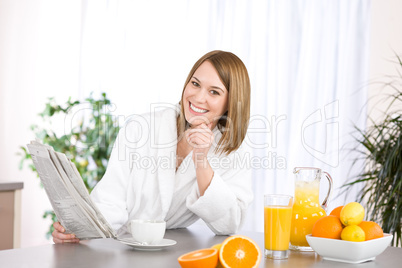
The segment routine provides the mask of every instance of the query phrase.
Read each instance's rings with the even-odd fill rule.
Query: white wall
[[[54,4],[50,1],[10,0],[0,0],[0,149],[0,159],[1,167],[0,182],[7,181],[24,181],[24,188],[22,192],[22,206],[21,247],[26,247],[49,243],[51,242],[44,237],[50,222],[42,219],[43,212],[51,207],[44,190],[40,188],[39,180],[34,173],[25,168],[22,172],[18,168],[20,157],[15,154],[19,151],[19,146],[25,145],[34,138],[29,128],[31,124],[39,123],[37,114],[43,110],[45,101],[51,96],[58,96],[60,101],[64,101],[70,96],[76,97],[78,93],[78,65],[81,6],[80,1],[65,4],[61,3]],[[68,44],[69,50],[60,51],[61,44]],[[50,59],[42,57],[45,53],[53,55]],[[53,67],[63,62],[63,69]]]
[[[372,0],[372,6],[371,10],[372,14],[371,35],[370,44],[370,70],[369,74],[370,82],[389,81],[385,76],[398,75],[397,70],[401,71],[401,68],[397,68],[395,53],[402,57],[402,15],[402,1],[398,0]],[[380,120],[389,103],[382,100],[386,94],[392,92],[389,90],[382,90],[381,85],[372,83],[369,88],[369,101],[368,105],[370,116],[376,120]],[[369,120],[368,125],[372,124]]]

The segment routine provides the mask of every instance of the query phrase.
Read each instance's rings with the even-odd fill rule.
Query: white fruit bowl
[[[335,239],[331,239],[311,236],[311,234],[306,236],[307,241],[312,249],[317,253],[327,260],[343,262],[350,263],[359,263],[374,260],[376,256],[382,253],[389,245],[392,239],[393,235],[384,233],[384,237],[362,242],[354,242]]]

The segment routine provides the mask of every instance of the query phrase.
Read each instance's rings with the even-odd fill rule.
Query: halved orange
[[[238,267],[247,268],[258,267],[262,256],[261,251],[258,245],[250,238],[245,236],[237,235],[233,235],[224,240],[221,246],[219,253],[219,259],[223,267],[227,268]]]
[[[194,251],[181,255],[178,259],[178,261],[182,268],[214,268],[217,266],[218,262],[218,250],[215,248],[209,248],[205,249],[202,249]]]

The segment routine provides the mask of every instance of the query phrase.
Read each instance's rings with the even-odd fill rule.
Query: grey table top
[[[117,267],[121,268],[128,267],[144,267],[148,268],[157,267],[180,267],[177,258],[183,254],[198,249],[210,247],[215,244],[221,243],[227,236],[215,236],[206,226],[200,225],[195,225],[186,229],[171,230],[167,230],[165,238],[176,240],[177,244],[158,251],[145,251],[137,250],[120,242],[113,239],[99,239],[83,241],[78,244],[67,244],[47,245],[28,248],[0,251],[0,267],[14,268],[34,268],[38,267],[43,268],[52,267],[56,268],[85,267],[94,267],[98,268],[109,267]],[[263,258],[260,267],[295,267],[299,268],[310,267],[318,268],[323,267],[356,267],[360,268],[373,267],[384,267],[388,268],[397,267],[402,267],[402,248],[389,247],[373,261],[359,264],[349,264],[324,260],[318,255],[313,252],[306,253],[302,253],[291,251],[290,255],[288,260],[275,261]],[[264,238],[263,233],[253,232],[240,232],[240,234],[247,235],[256,241],[262,250],[264,247]]]

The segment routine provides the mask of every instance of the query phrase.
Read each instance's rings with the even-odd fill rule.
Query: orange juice
[[[275,250],[280,251],[289,249],[289,243],[290,231],[292,212],[292,207],[280,206],[266,206],[264,209],[264,221],[265,249],[271,250]]]
[[[306,235],[311,234],[314,223],[320,218],[326,216],[326,212],[321,206],[319,202],[319,180],[312,183],[306,183],[302,181],[300,182],[296,182],[295,189],[295,199],[293,207],[292,218],[292,224],[290,238],[290,242],[292,246],[305,247],[310,247],[306,239]]]

